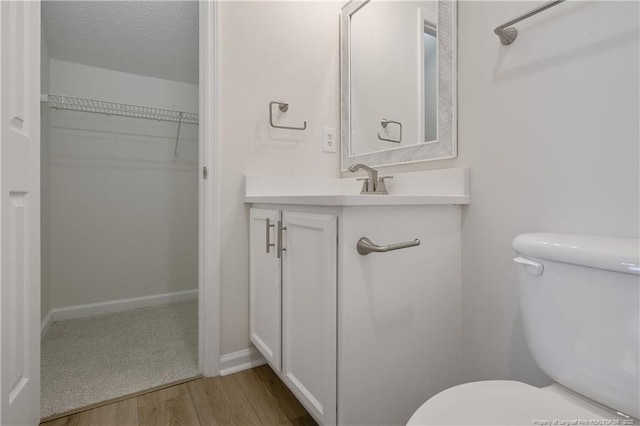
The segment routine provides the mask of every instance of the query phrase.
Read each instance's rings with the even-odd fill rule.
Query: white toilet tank
[[[639,325],[640,285],[640,267],[639,240],[634,239],[568,234],[521,234],[513,240],[513,247],[518,253],[515,262],[523,264],[518,268],[522,315],[526,336],[534,358],[541,369],[555,381],[580,394],[632,417],[640,418]]]

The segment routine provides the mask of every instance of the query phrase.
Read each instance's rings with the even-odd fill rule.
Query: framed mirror
[[[342,170],[346,170],[356,162],[374,166],[453,158],[457,156],[456,125],[456,4],[454,0],[409,1],[401,0],[351,0],[343,6],[341,17],[341,114]]]

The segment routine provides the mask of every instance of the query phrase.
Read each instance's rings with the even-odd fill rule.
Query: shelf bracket
[[[177,132],[174,150],[174,162],[177,161],[178,157],[178,146],[180,131],[182,119],[182,112],[179,113],[179,118]]]

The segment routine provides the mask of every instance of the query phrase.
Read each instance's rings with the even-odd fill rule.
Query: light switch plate
[[[324,152],[331,152],[335,153],[337,151],[336,147],[337,143],[336,138],[336,129],[334,128],[322,127],[322,144]]]

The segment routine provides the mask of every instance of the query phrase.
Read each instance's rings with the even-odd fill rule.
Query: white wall
[[[514,44],[508,47],[501,45],[491,28],[540,4],[531,2],[486,2],[464,1],[458,5],[459,159],[385,168],[385,172],[438,168],[465,165],[471,168],[471,204],[463,211],[463,380],[516,379],[539,385],[549,382],[533,361],[524,339],[518,302],[518,293],[511,241],[519,233],[540,231],[586,233],[638,237],[639,231],[639,45],[638,40],[639,4],[635,2],[567,2],[517,25],[520,33]]]
[[[198,112],[198,85],[191,84],[120,72],[58,60],[51,58],[51,93],[81,96],[89,98],[110,100],[116,102],[154,106],[162,108],[193,112]]]
[[[50,262],[51,256],[50,235],[51,231],[50,188],[50,161],[49,157],[50,153],[50,146],[49,135],[50,131],[49,122],[49,109],[47,103],[41,103],[41,176],[41,287],[41,319],[44,319],[51,309],[51,267]],[[49,90],[50,82],[49,55],[44,28],[41,32],[41,92],[46,94]]]
[[[326,126],[336,128],[339,122],[338,64],[339,56],[339,2],[220,2],[220,110],[221,218],[222,237],[221,246],[221,354],[229,353],[249,347],[248,310],[248,209],[243,202],[243,175],[250,174],[329,176],[337,177],[339,173],[339,155],[334,153],[323,153],[321,147],[321,127]],[[305,120],[309,123],[305,132],[270,129],[268,125],[268,104],[271,100],[290,102],[289,112],[279,117],[279,124],[299,126]]]
[[[76,112],[51,110],[50,115],[51,255],[52,307],[55,308],[193,289],[197,289],[198,205],[197,145],[198,131],[197,126],[182,124],[178,160],[172,161],[177,128],[175,123]],[[198,86],[106,70],[52,59],[50,92],[195,112],[198,104]]]
[[[545,380],[531,359],[524,341],[518,305],[518,292],[510,242],[518,233],[542,231],[586,233],[638,237],[639,199],[639,45],[638,40],[639,6],[637,2],[608,2],[568,2],[548,11],[543,16],[518,25],[522,33],[512,47],[502,47],[490,29],[493,23],[505,21],[532,7],[535,3],[485,3],[465,2],[460,6],[459,134],[461,161],[470,164],[472,172],[472,199],[463,224],[463,370],[465,379],[514,378],[539,383]]]

